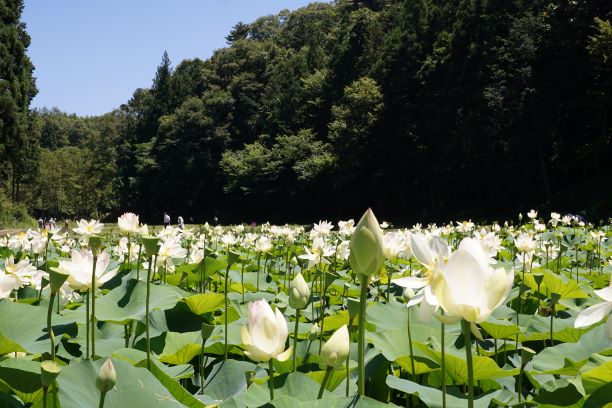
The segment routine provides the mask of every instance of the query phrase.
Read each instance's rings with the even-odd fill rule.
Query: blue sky
[[[263,15],[274,14],[285,8],[293,10],[308,4],[309,0],[124,0],[26,0],[22,16],[32,40],[28,53],[34,65],[39,92],[30,107],[57,107],[64,111],[81,115],[96,115],[108,112],[128,101],[136,88],[150,86],[163,52],[167,51],[174,67],[184,59],[198,58],[205,59],[211,56],[213,51],[226,45],[225,37],[237,21],[250,22]]]

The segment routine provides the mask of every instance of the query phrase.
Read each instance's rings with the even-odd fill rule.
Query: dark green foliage
[[[33,135],[28,109],[31,99],[36,95],[37,91],[32,73],[34,68],[30,60],[26,54],[26,50],[30,43],[30,39],[20,18],[23,7],[23,0],[0,0],[0,160],[2,164],[0,168],[0,191],[8,193],[13,201],[21,201],[20,189],[23,182],[27,182],[36,168],[36,162],[38,151],[38,141]]]
[[[295,11],[262,17],[251,23],[237,23],[227,37],[228,47],[217,50],[209,60],[185,60],[173,68],[165,52],[150,89],[138,89],[127,103],[98,123],[95,118],[78,118],[53,111],[36,112],[33,129],[40,134],[40,146],[71,157],[76,147],[96,180],[77,183],[84,192],[95,187],[97,197],[82,205],[70,204],[71,211],[47,208],[70,215],[109,214],[131,209],[150,222],[159,222],[163,211],[201,221],[219,216],[222,222],[261,220],[301,222],[325,214],[330,218],[351,217],[372,205],[382,217],[408,222],[418,219],[503,218],[529,207],[585,214],[592,218],[608,216],[612,210],[612,148],[610,116],[612,108],[612,6],[609,1],[423,0],[342,1],[313,4]],[[44,155],[40,165],[55,166]],[[34,199],[34,209],[49,206]]]

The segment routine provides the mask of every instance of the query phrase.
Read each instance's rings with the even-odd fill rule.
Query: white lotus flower
[[[72,250],[71,261],[60,261],[58,268],[64,273],[68,273],[69,276],[67,281],[74,290],[86,291],[92,289],[93,255],[91,251],[83,249],[80,251]],[[96,279],[95,286],[98,287],[108,281],[116,275],[118,268],[107,270],[110,262],[110,256],[105,249],[97,258],[95,275]]]
[[[490,316],[494,309],[501,305],[506,299],[512,287],[514,276],[513,271],[502,268],[493,269],[478,242],[470,238],[464,238],[457,249],[450,257],[447,264],[438,266],[432,287],[438,301],[446,313],[446,320],[451,322],[463,319],[471,323],[479,323],[484,321]]]
[[[419,289],[417,293],[407,302],[407,308],[417,304],[421,304],[420,311],[420,317],[421,321],[429,321],[439,306],[439,303],[432,289],[431,285],[434,280],[438,264],[444,264],[449,256],[450,250],[448,244],[441,238],[437,236],[431,236],[429,240],[424,234],[418,233],[410,233],[409,236],[411,249],[414,256],[425,268],[425,272],[423,277],[409,276],[392,280],[392,283],[407,289]]]
[[[350,241],[342,241],[337,245],[336,250],[336,259],[345,261],[349,258],[350,252]]]
[[[337,370],[344,368],[344,363],[349,355],[350,351],[350,339],[347,325],[345,324],[334,332],[334,333],[324,345],[321,350],[321,358],[324,364]]]
[[[0,270],[0,299],[9,298],[12,291],[18,289],[20,285],[15,276],[10,274],[6,274],[1,268]]]
[[[475,231],[474,234],[475,239],[477,239],[481,245],[487,257],[492,258],[496,256],[498,251],[501,250],[501,239],[493,232],[489,232],[484,229],[479,230],[481,231]]]
[[[14,262],[14,258],[11,254],[5,261],[4,269],[6,274],[13,276],[18,287],[15,289],[29,285],[31,276],[36,272],[37,268],[31,265],[27,257],[21,260],[16,264]]]
[[[406,249],[406,245],[398,234],[393,232],[383,234],[383,254],[387,259],[392,260],[397,258],[401,252],[402,252]]]
[[[355,227],[354,225],[355,223],[353,219],[349,219],[348,221],[339,221],[338,223],[339,233],[344,236],[350,236],[354,231]]]
[[[292,351],[292,347],[284,350],[288,334],[287,322],[278,308],[273,312],[268,302],[262,299],[254,302],[250,302],[248,306],[248,314],[249,324],[248,328],[243,324],[241,332],[242,341],[245,347],[245,355],[255,362],[266,362],[273,358],[279,361],[286,361],[291,355]]]
[[[317,224],[313,224],[313,230],[311,231],[315,232],[316,237],[317,236],[326,236],[330,234],[332,229],[333,229],[333,224],[327,221],[319,221],[319,223]]]
[[[330,263],[326,258],[324,258],[334,254],[334,249],[325,242],[322,238],[319,237],[313,240],[311,249],[304,247],[306,253],[298,256],[298,258],[308,260],[308,268],[311,268],[316,265],[321,264],[328,264]]]
[[[73,229],[74,232],[80,235],[84,236],[88,236],[101,233],[104,226],[104,224],[100,223],[96,220],[85,221],[87,220],[82,219],[77,222],[77,227]]]
[[[237,242],[237,237],[231,233],[227,232],[229,233],[222,234],[224,235],[221,238],[221,242],[226,246],[232,246],[236,244]]]
[[[125,233],[132,234],[137,234],[140,229],[139,220],[139,216],[135,214],[130,212],[131,213],[125,213],[118,218],[118,226],[121,231]]]
[[[611,339],[612,337],[612,281],[609,286],[603,289],[597,290],[593,290],[595,294],[605,301],[591,306],[580,312],[575,321],[574,326],[577,328],[589,326],[598,322],[608,315],[607,326],[607,334]]]
[[[272,250],[273,246],[272,242],[268,237],[264,236],[260,236],[255,243],[255,250],[258,252],[262,253],[266,253]]]
[[[536,210],[532,209],[527,213],[527,216],[534,221],[535,217],[536,219],[538,214]]]
[[[561,218],[560,214],[555,212],[551,212],[550,217],[551,217],[550,222],[553,227],[554,227],[560,222]]]
[[[514,243],[520,253],[530,253],[534,251],[536,247],[537,243],[530,234],[526,233],[522,233],[517,237],[515,238]]]

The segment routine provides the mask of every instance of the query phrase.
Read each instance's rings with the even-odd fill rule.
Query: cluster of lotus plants
[[[514,223],[476,225],[470,221],[402,228],[378,220],[370,209],[358,221],[320,222],[307,226],[232,226],[146,227],[133,213],[126,213],[112,226],[82,219],[68,230],[30,230],[0,238],[0,407],[260,407],[377,407],[382,405],[412,407],[602,407],[612,404],[612,253],[610,224],[593,225],[578,217],[553,213],[543,219],[534,209]]]

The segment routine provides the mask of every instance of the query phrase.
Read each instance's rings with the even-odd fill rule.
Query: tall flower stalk
[[[296,310],[295,319],[295,326],[293,336],[293,349],[297,351],[297,339],[298,335],[300,314],[301,310],[308,305],[310,298],[310,289],[307,284],[302,275],[299,272],[291,282],[289,290],[289,304]],[[294,351],[292,360],[293,366],[293,371],[297,371],[297,366],[296,361],[297,353]]]
[[[361,396],[365,395],[365,346],[366,305],[369,288],[369,283],[372,275],[378,273],[384,261],[383,248],[383,240],[382,231],[378,222],[372,210],[368,209],[364,214],[357,225],[351,237],[350,246],[350,254],[349,259],[352,270],[360,277],[360,283],[361,287],[360,292],[358,339],[358,394]]]
[[[147,369],[151,370],[151,359],[150,355],[151,353],[150,330],[150,297],[151,275],[152,266],[156,262],[156,258],[159,250],[159,237],[143,237],[143,243],[148,259],[147,277],[146,286],[145,320],[146,342]]]
[[[64,283],[68,277],[68,274],[60,271],[52,271],[49,273],[50,285],[50,295],[47,314],[47,328],[50,339],[51,360],[54,361],[55,359],[55,338],[52,326],[52,312],[55,298],[61,287]]]

